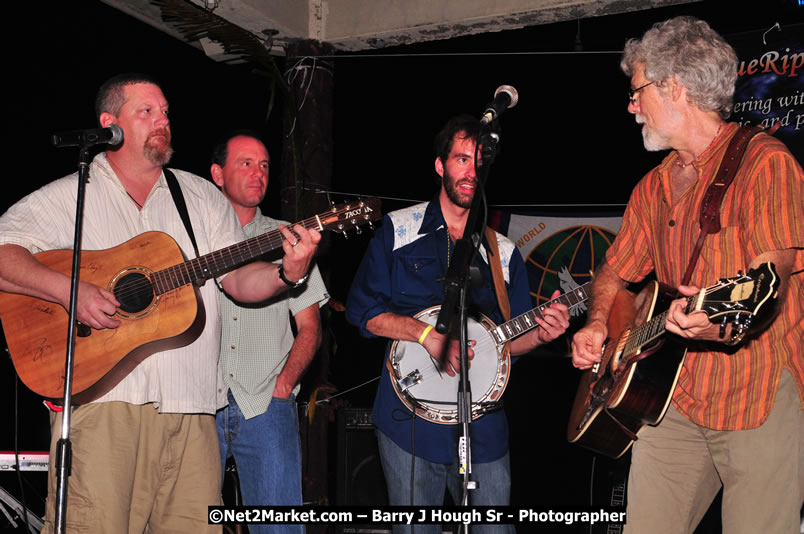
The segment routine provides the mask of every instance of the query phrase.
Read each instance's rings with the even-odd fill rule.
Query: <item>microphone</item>
[[[496,89],[492,103],[486,108],[480,121],[481,125],[486,125],[490,123],[500,115],[505,109],[512,108],[518,103],[518,93],[516,89],[509,85],[502,85]]]
[[[119,145],[123,140],[123,130],[118,124],[113,124],[108,127],[64,132],[54,134],[52,137],[52,144],[57,147],[76,146],[88,147],[100,144]]]

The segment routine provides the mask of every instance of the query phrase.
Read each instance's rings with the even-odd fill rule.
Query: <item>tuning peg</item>
[[[345,239],[348,239],[348,234],[345,230],[343,231],[342,232],[342,233]]]
[[[733,326],[734,328],[738,329],[741,334],[747,327],[750,322],[750,315],[738,314],[734,317]]]
[[[372,221],[371,220],[368,224],[368,226],[371,230],[375,230],[374,225]]]
[[[362,230],[360,226],[357,226],[356,228],[356,232],[358,235],[362,234]]]

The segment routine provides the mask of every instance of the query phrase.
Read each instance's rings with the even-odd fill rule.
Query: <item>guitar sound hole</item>
[[[149,279],[141,273],[131,273],[125,275],[120,278],[114,288],[113,292],[115,296],[120,303],[120,309],[127,313],[133,314],[141,311],[147,308],[153,300],[154,296],[153,288]]]

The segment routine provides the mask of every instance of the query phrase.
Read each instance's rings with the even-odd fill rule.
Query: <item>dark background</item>
[[[804,9],[794,7],[795,0],[705,2],[361,53],[327,58],[334,67],[333,201],[360,194],[384,197],[384,212],[430,198],[435,189],[431,138],[450,115],[467,112],[478,116],[498,85],[509,84],[519,89],[520,103],[501,118],[502,142],[486,188],[492,206],[578,204],[580,209],[624,204],[637,180],[664,155],[644,152],[639,131],[625,108],[629,81],[618,69],[624,39],[641,35],[651,24],[679,14],[692,14],[707,20],[729,40],[761,40],[763,33],[778,21],[783,31],[768,33],[767,41],[801,35]],[[219,65],[191,47],[95,0],[81,2],[29,3],[6,9],[6,50],[12,66],[6,68],[6,188],[0,200],[0,213],[25,194],[76,168],[76,151],[51,147],[49,139],[53,132],[95,126],[92,108],[96,89],[106,78],[123,71],[145,71],[160,79],[171,106],[171,123],[176,154],[171,165],[208,177],[210,147],[217,136],[232,128],[251,127],[263,132],[272,154],[272,179],[263,211],[277,215],[283,130],[279,109],[267,117],[270,82],[249,65]],[[578,376],[567,358],[533,355],[518,362],[505,397],[510,420],[514,504],[577,505],[587,503],[590,489],[607,495],[619,465],[565,443],[565,427]],[[379,375],[385,342],[362,340],[338,311],[326,309],[330,358],[320,358],[308,376],[302,402],[316,384],[328,383],[341,393]],[[46,450],[48,445],[47,416],[37,397],[15,382],[11,360],[0,357],[0,450]],[[326,255],[319,260],[334,300],[344,302],[355,269],[370,236],[366,233],[348,240],[332,237]],[[339,396],[333,406],[369,407],[373,399],[375,382]],[[41,473],[29,473],[28,507],[40,513]],[[0,473],[0,485],[15,493],[17,477]],[[698,532],[719,532],[717,517],[708,520]],[[327,473],[334,494],[334,461]],[[334,449],[334,427],[330,432],[330,450]]]

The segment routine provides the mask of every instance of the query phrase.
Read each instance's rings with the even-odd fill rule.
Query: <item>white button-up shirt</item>
[[[95,402],[122,401],[134,404],[155,403],[161,412],[182,413],[213,413],[226,404],[226,387],[219,372],[220,326],[217,287],[214,281],[208,281],[200,289],[206,313],[206,323],[200,336],[189,345],[155,354],[145,359],[111,390]],[[195,258],[193,246],[177,210],[163,173],[153,188],[140,211],[109,165],[104,152],[95,157],[90,167],[90,179],[86,189],[82,250],[99,250],[111,248],[147,231],[161,231],[172,237],[179,245],[187,259]],[[19,201],[0,218],[0,244],[17,244],[34,253],[55,249],[73,249],[77,175],[73,174],[50,183]],[[187,172],[173,170],[182,189],[200,254],[204,255],[244,240],[244,236],[238,220],[229,202],[211,182]],[[148,266],[148,257],[143,257],[141,265]]]

